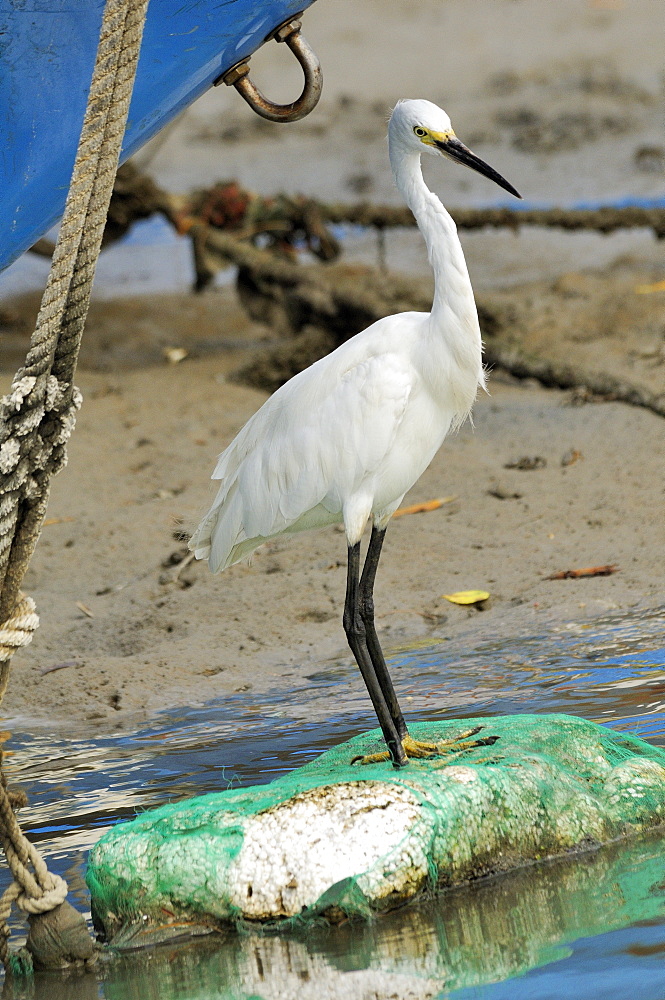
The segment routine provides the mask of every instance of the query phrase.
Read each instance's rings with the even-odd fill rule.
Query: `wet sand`
[[[41,628],[31,646],[15,659],[14,677],[3,707],[12,715],[94,722],[104,727],[169,706],[200,703],[251,685],[257,692],[282,687],[349,656],[341,626],[346,552],[344,534],[336,527],[268,543],[245,563],[213,578],[204,564],[191,563],[178,574],[178,562],[186,553],[185,538],[209,503],[215,487],[207,480],[215,457],[266,396],[226,381],[226,375],[256,344],[257,329],[245,319],[228,291],[194,300],[196,325],[224,314],[234,337],[226,350],[183,362],[104,373],[81,369],[79,381],[86,399],[71,443],[69,466],[54,482],[49,517],[25,584],[40,608]],[[429,638],[452,638],[462,650],[492,636],[530,634],[554,622],[663,603],[662,563],[665,529],[661,516],[665,451],[662,417],[619,403],[573,404],[571,394],[516,382],[496,374],[474,410],[475,429],[467,424],[447,442],[405,502],[453,496],[457,499],[430,513],[404,516],[390,526],[375,593],[379,625],[387,651]],[[483,612],[451,605],[441,595],[465,589],[487,589],[493,596]],[[617,574],[582,580],[546,580],[553,571],[617,563]],[[164,311],[193,313],[189,301],[155,301],[157,316]],[[526,470],[505,468],[525,456],[544,460],[542,467]],[[87,351],[95,347],[93,312]]]
[[[214,578],[200,563],[178,569],[187,537],[215,490],[208,480],[216,456],[266,396],[227,379],[272,332],[245,319],[229,288],[195,298],[186,294],[97,302],[91,312],[78,381],[86,398],[70,448],[70,464],[54,483],[47,524],[24,587],[37,601],[42,625],[30,648],[18,654],[2,711],[10,717],[52,724],[129,725],[162,707],[197,704],[250,686],[258,692],[283,689],[313,672],[350,659],[341,625],[346,553],[344,535],[336,528],[267,543],[251,561]],[[651,2],[481,3],[475,19],[461,0],[433,4],[358,4],[321,2],[307,16],[308,34],[327,64],[326,97],[312,118],[282,133],[255,120],[233,93],[210,93],[143,159],[163,186],[182,191],[230,175],[258,191],[297,190],[323,198],[394,200],[383,139],[386,109],[400,96],[427,96],[447,107],[460,136],[535,201],[558,203],[660,193],[660,180],[639,150],[662,147],[662,81],[652,44],[658,13]],[[492,636],[530,634],[552,624],[665,603],[662,579],[664,424],[654,413],[617,403],[574,405],[576,396],[496,374],[474,410],[474,423],[450,438],[405,502],[457,497],[435,512],[401,518],[390,527],[376,590],[378,622],[387,652],[429,639],[450,638],[462,651]],[[576,236],[535,231],[521,235],[475,233],[463,237],[475,286],[516,311],[515,337],[525,346],[632,379],[656,392],[664,382],[663,331],[654,295],[637,296],[636,285],[662,278],[662,251],[650,233]],[[479,178],[453,169],[428,178],[450,205],[478,204],[495,198]],[[32,303],[10,303],[2,391],[26,342]],[[397,233],[389,240],[389,266],[421,274],[425,265],[417,234]],[[493,595],[483,611],[452,606],[441,595],[479,587]],[[617,574],[581,580],[547,580],[555,571],[617,563]],[[260,83],[272,87],[282,54],[265,52]],[[175,366],[163,360],[167,346],[184,346],[190,355]],[[531,471],[504,467],[525,456],[545,461]]]

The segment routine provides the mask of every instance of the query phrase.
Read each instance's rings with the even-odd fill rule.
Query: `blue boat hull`
[[[0,270],[24,252],[58,220],[63,210],[91,78],[104,3],[100,0],[0,0],[0,218]],[[254,52],[277,25],[312,4],[313,0],[151,0],[121,159],[134,153],[185,107],[207,90],[218,76],[236,62]]]

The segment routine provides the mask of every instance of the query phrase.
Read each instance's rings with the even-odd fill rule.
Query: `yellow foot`
[[[425,759],[450,753],[455,754],[482,746],[491,746],[498,740],[499,736],[490,736],[476,740],[471,738],[478,734],[483,727],[479,726],[459,734],[455,739],[445,740],[435,743],[415,740],[408,733],[402,741],[403,748],[408,759]],[[365,765],[392,760],[387,750],[379,753],[354,757],[351,762]]]

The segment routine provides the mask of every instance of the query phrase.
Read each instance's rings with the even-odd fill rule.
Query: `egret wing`
[[[216,500],[189,543],[199,556],[209,556],[214,568],[222,568],[266,539],[292,527],[320,504],[331,514],[341,512],[344,501],[361,489],[371,489],[371,480],[390,450],[406,407],[412,385],[412,374],[401,356],[389,352],[378,354],[369,351],[351,360],[343,349],[321,360],[285,384],[254,414],[219,459],[212,478],[222,480]]]
[[[294,379],[283,388],[292,388],[261,420],[261,437],[246,454],[237,471],[238,488],[244,500],[243,526],[248,537],[273,535],[284,530],[318,504],[322,504],[330,511],[341,510],[342,503],[373,476],[389,450],[405,409],[411,386],[410,379],[402,361],[393,355],[381,355],[360,362],[332,379],[313,378],[297,386]]]

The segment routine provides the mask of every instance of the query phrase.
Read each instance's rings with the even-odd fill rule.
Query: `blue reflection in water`
[[[626,928],[593,938],[581,938],[572,947],[570,956],[543,968],[533,970],[516,980],[510,980],[481,987],[459,989],[447,994],[457,1000],[569,1000],[659,1000],[663,999],[665,987],[665,925],[660,924],[653,926],[639,926]]]
[[[377,723],[365,698],[348,692],[356,671],[347,660],[312,674],[306,684],[256,699],[249,691],[203,707],[163,713],[137,732],[64,739],[58,733],[15,733],[10,740],[10,781],[23,785],[32,803],[22,816],[24,827],[47,854],[54,870],[67,877],[81,906],[88,907],[83,875],[85,854],[107,826],[131,818],[145,808],[226,787],[266,782],[311,760],[326,749]],[[560,627],[551,633],[487,643],[462,654],[446,641],[391,656],[390,663],[398,692],[411,716],[421,719],[530,712],[560,711],[580,715],[665,745],[665,653],[662,647],[665,608],[630,616]],[[665,992],[663,965],[648,950],[649,942],[665,942],[665,925],[658,923],[577,941],[568,957],[507,983],[454,992],[457,998],[520,999],[571,996],[594,998],[631,996],[631,1000],[655,1000]],[[322,696],[341,711],[322,722],[306,720],[308,702]],[[630,952],[630,942],[641,944]]]

